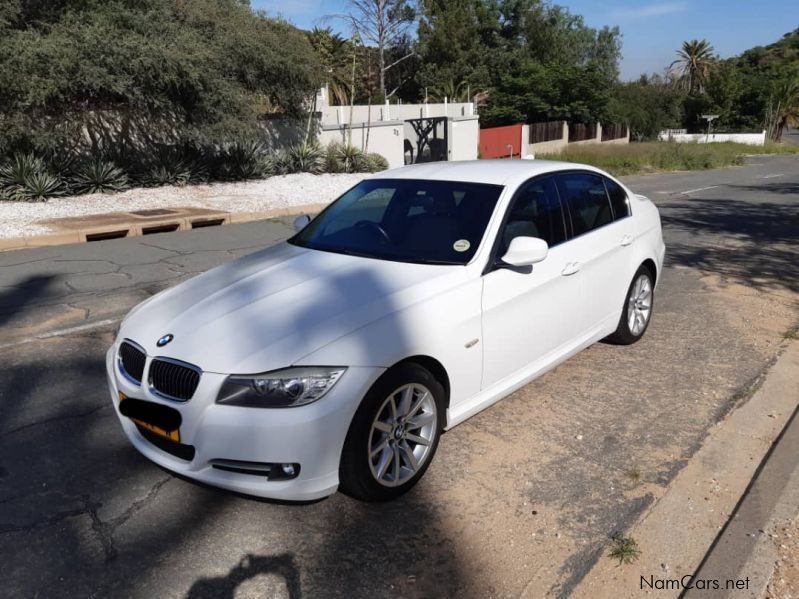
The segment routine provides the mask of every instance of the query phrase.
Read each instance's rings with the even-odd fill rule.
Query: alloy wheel
[[[371,473],[376,481],[382,485],[390,487],[399,486],[411,479],[419,470],[429,457],[437,434],[437,406],[432,393],[424,385],[413,383],[398,388],[387,397],[377,412],[370,430],[368,445],[368,456]]]
[[[652,302],[652,284],[650,278],[645,274],[640,274],[635,281],[632,288],[628,302],[628,328],[633,335],[638,336],[642,334],[647,324],[651,314]]]

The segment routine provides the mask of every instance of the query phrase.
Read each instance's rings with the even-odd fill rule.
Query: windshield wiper
[[[371,259],[410,263],[432,265],[456,265],[463,266],[462,262],[442,260],[410,257],[406,257],[388,254],[365,253],[345,248],[338,248],[322,246],[303,245],[299,247],[305,247],[309,249]]]
[[[417,263],[422,264],[439,265],[463,265],[463,263],[454,261],[440,260],[419,258],[421,259],[408,260]]]

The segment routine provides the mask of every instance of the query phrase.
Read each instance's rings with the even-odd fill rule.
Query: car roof
[[[406,166],[377,173],[370,178],[383,179],[421,179],[481,183],[501,185],[522,181],[534,176],[562,170],[581,169],[604,173],[592,166],[568,162],[541,160],[531,160],[488,159],[484,160],[431,162]]]

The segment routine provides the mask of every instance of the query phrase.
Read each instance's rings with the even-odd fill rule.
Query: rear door
[[[602,329],[611,332],[616,328],[631,275],[630,269],[632,258],[631,246],[634,235],[633,225],[626,196],[622,197],[616,192],[612,204],[607,188],[613,186],[624,193],[620,187],[607,178],[592,172],[576,171],[556,175],[559,195],[567,210],[571,236],[570,254],[581,274],[582,294],[583,300],[578,327],[587,337]],[[614,214],[614,203],[618,213]]]
[[[512,199],[495,244],[495,257],[502,257],[513,238],[520,236],[538,237],[545,240],[550,247],[548,256],[541,262],[526,268],[489,267],[483,278],[483,331],[484,353],[483,385],[484,389],[512,375],[521,373],[549,363],[571,347],[576,331],[576,321],[580,303],[580,275],[570,269],[571,249],[568,241],[565,213],[559,199],[554,177],[548,176],[530,180],[521,186]]]

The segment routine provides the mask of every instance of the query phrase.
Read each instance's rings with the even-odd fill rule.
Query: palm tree
[[[776,142],[780,141],[786,127],[799,125],[799,79],[782,81],[776,87],[767,112],[766,123],[768,137]]]
[[[669,67],[669,71],[676,74],[675,80],[677,84],[691,94],[704,92],[704,86],[715,62],[714,49],[706,39],[683,42],[681,49],[677,51],[678,58]]]

